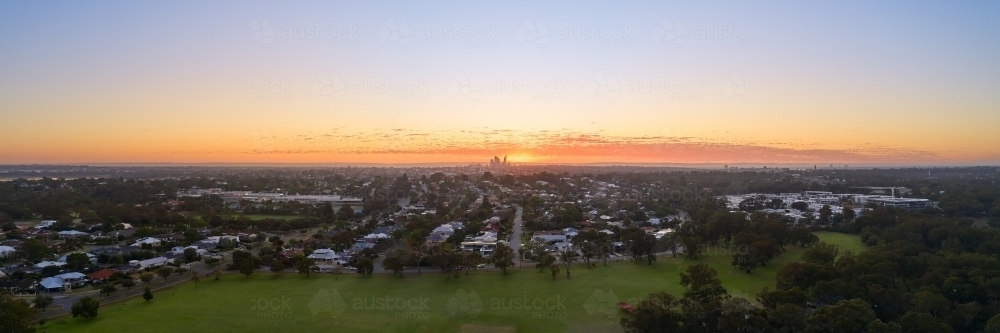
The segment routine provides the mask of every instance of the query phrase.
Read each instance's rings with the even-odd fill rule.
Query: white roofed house
[[[385,234],[381,233],[373,233],[363,237],[365,238],[363,239],[375,241],[374,240],[389,238],[389,236]]]
[[[436,233],[432,233],[426,238],[426,242],[429,244],[437,244],[444,243],[447,239],[449,237],[447,237],[442,234]]]
[[[565,241],[569,238],[561,231],[539,231],[532,234],[532,239],[539,239],[546,242],[552,242]]]
[[[317,249],[306,258],[312,259],[321,271],[326,270],[345,265],[346,261],[332,249]]]
[[[136,267],[140,269],[146,269],[158,267],[165,265],[170,262],[170,259],[163,257],[157,257],[152,259],[140,260],[133,260],[129,262],[129,264]]]
[[[455,231],[453,226],[449,224],[443,224],[439,226],[432,230],[431,234],[439,234],[445,237],[446,238],[451,236]]]
[[[56,266],[61,267],[66,265],[66,263],[65,262],[51,261],[43,261],[36,264],[34,266],[35,268],[39,268],[40,269],[51,266]]]
[[[159,246],[161,242],[158,238],[152,237],[145,237],[138,239],[134,244],[133,242],[132,246],[139,247],[141,248],[144,245],[149,245],[155,247],[155,246]]]
[[[48,228],[56,224],[58,222],[54,220],[42,220],[38,225],[34,226],[35,229],[39,229]]]
[[[89,233],[73,230],[68,230],[66,231],[59,231],[58,233],[59,237],[63,239],[81,237],[90,235]]]
[[[73,288],[85,286],[88,282],[86,275],[78,272],[70,272],[42,279],[39,283],[39,286],[46,291],[50,292],[64,290],[69,290]]]
[[[5,258],[12,257],[16,254],[16,249],[10,246],[0,246],[0,258]]]

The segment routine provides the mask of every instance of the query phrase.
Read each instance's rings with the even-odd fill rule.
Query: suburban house
[[[192,246],[183,247],[179,246],[175,247],[172,248],[170,252],[176,254],[183,255],[186,249],[194,249],[198,255],[202,255],[208,252],[207,251],[207,250],[200,248],[199,246],[191,245]]]
[[[72,288],[85,286],[88,281],[86,275],[78,272],[70,272],[43,279],[39,283],[40,287],[46,291],[52,292],[53,291],[68,290]]]
[[[15,254],[16,250],[16,249],[10,246],[0,246],[0,258],[6,258],[11,257]]]
[[[64,262],[43,261],[42,261],[37,264],[34,265],[35,268],[42,269],[46,267],[52,266],[56,266],[61,267],[66,265],[66,263]]]
[[[136,267],[140,269],[146,269],[158,267],[162,266],[171,261],[167,258],[163,257],[157,257],[150,259],[144,260],[138,261],[140,260],[133,260],[129,262],[129,264]]]
[[[317,249],[311,254],[306,258],[312,259],[315,263],[321,270],[326,269],[332,268],[335,266],[342,266],[346,264],[346,261],[343,260],[340,255],[336,254],[336,252],[330,249]]]
[[[442,234],[432,233],[426,238],[426,242],[429,244],[437,244],[444,243],[447,239],[448,237]]]
[[[101,282],[114,276],[114,272],[111,270],[106,268],[92,273],[88,275],[89,279],[94,282]]]
[[[50,227],[56,224],[58,222],[54,220],[44,220],[34,227],[36,229],[45,229]]]
[[[565,241],[569,238],[561,231],[539,231],[532,234],[532,239],[539,239],[546,242],[554,242]]]
[[[138,239],[134,244],[133,242],[132,246],[140,247],[140,248],[144,245],[149,245],[155,247],[155,246],[159,246],[161,242],[160,240],[154,237],[145,237]]]
[[[443,236],[446,238],[450,237],[455,231],[453,226],[449,224],[443,224],[431,231],[431,234],[438,234]]]
[[[58,234],[61,239],[75,238],[78,237],[88,236],[91,235],[85,232],[84,232],[73,230],[69,230],[65,231],[59,231]]]

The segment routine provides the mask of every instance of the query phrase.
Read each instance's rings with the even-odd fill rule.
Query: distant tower
[[[507,160],[507,156],[505,155],[503,159],[503,163],[502,164],[503,166],[507,166],[508,165]]]

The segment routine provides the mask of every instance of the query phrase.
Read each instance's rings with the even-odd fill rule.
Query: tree
[[[313,259],[307,258],[303,258],[296,263],[296,268],[300,274],[304,274],[308,277],[310,277],[311,272],[317,267]]]
[[[728,292],[722,287],[721,280],[715,270],[704,264],[697,264],[686,267],[685,271],[680,273],[681,279],[680,284],[685,287],[685,291],[683,295],[685,299],[693,300],[700,303],[725,300],[729,297]]]
[[[70,269],[76,270],[84,268],[90,265],[90,260],[88,256],[84,253],[73,253],[68,255],[67,254],[66,262],[66,266]]]
[[[73,303],[71,310],[72,318],[81,317],[85,319],[89,319],[94,318],[98,315],[98,310],[101,304],[97,300],[90,297],[90,296],[86,296]]]
[[[211,274],[217,282],[223,274],[221,270],[220,269],[216,269],[211,272]]]
[[[853,220],[856,216],[856,213],[854,209],[848,206],[844,206],[842,212],[843,210],[843,216],[845,220],[849,221]]]
[[[800,306],[789,304],[779,304],[776,308],[770,309],[767,312],[768,319],[775,327],[780,329],[780,332],[805,332],[807,327],[806,321],[807,317],[807,313],[806,309]]]
[[[53,254],[53,250],[47,246],[40,240],[36,238],[31,238],[22,242],[19,250],[22,252],[26,260],[35,261],[44,259]]]
[[[130,292],[131,287],[132,287],[136,286],[136,282],[131,278],[129,278],[122,281],[122,286],[127,288]]]
[[[372,276],[374,269],[374,264],[372,258],[364,258],[359,261],[357,265],[358,273],[367,276]]]
[[[818,237],[812,234],[806,226],[799,225],[789,229],[789,238],[792,243],[804,247],[810,244],[818,241]]]
[[[747,300],[741,297],[733,297],[722,302],[722,314],[718,320],[718,331],[723,332],[765,332],[772,329],[766,318]]]
[[[836,245],[828,244],[824,242],[819,242],[806,250],[802,255],[801,260],[804,261],[821,265],[833,265],[834,262],[839,253],[838,247]]]
[[[891,322],[887,324],[878,319],[876,319],[868,324],[866,327],[866,333],[901,333],[902,329],[897,323]]]
[[[200,260],[200,256],[195,248],[186,248],[183,253],[184,255],[185,261],[189,263],[196,262]]]
[[[863,328],[877,318],[870,305],[864,301],[859,299],[853,299],[851,300],[843,300],[835,304],[823,306],[813,312],[807,320],[808,327],[810,332],[861,332]]]
[[[1000,314],[997,314],[988,320],[984,328],[985,329],[985,333],[1000,333]]]
[[[105,283],[101,288],[101,293],[105,295],[106,296],[110,296],[110,294],[118,290],[117,289],[112,283]]]
[[[553,280],[555,280],[558,275],[559,275],[560,269],[558,265],[554,265],[549,266],[550,272]]]
[[[32,307],[28,302],[22,299],[16,299],[6,292],[0,292],[0,327],[2,327],[4,332],[21,333],[30,333],[35,332],[34,323],[35,325],[38,315],[38,311]]]
[[[142,296],[147,302],[153,299],[154,297],[148,285],[144,289],[143,295]]]
[[[650,265],[655,259],[654,253],[657,242],[654,236],[647,234],[644,230],[632,227],[622,231],[622,239],[628,248],[628,252],[632,255],[633,259],[638,263],[641,258],[646,258]]]
[[[664,292],[656,292],[649,295],[644,299],[639,301],[632,314],[621,319],[620,324],[626,333],[665,332],[681,332],[683,317],[677,300],[671,295]]]
[[[252,261],[251,261],[247,259],[243,259],[239,265],[239,272],[247,277],[250,277],[256,268]]]
[[[767,309],[774,309],[781,305],[787,304],[802,307],[804,307],[809,299],[807,294],[799,288],[794,288],[787,290],[778,290],[772,291],[767,287],[757,294],[756,300]]]
[[[149,272],[145,272],[140,275],[140,280],[146,284],[148,286],[155,276],[154,274]]]
[[[826,224],[830,222],[830,218],[832,215],[832,210],[829,205],[823,205],[821,209],[819,211],[819,218],[822,223]]]
[[[164,267],[160,267],[157,271],[157,274],[163,278],[165,280],[174,272],[174,268],[169,266],[162,266]]]
[[[688,266],[681,274],[681,285],[685,287],[682,300],[682,305],[684,316],[684,325],[695,332],[707,332],[718,331],[719,320],[723,315],[723,301],[729,299],[728,292],[723,288],[715,270],[704,264]]]
[[[271,263],[270,270],[275,273],[275,277],[278,277],[280,274],[285,268],[284,262],[281,260],[275,260]]]
[[[954,332],[947,324],[937,322],[934,316],[929,313],[910,311],[900,318],[899,323],[903,332],[949,333]]]
[[[696,259],[704,252],[704,248],[701,246],[704,242],[703,238],[699,236],[690,236],[688,237],[682,237],[682,242],[684,246],[685,255],[690,258]]]
[[[578,254],[577,252],[570,249],[565,249],[559,252],[559,258],[562,262],[566,269],[567,280],[571,278],[570,273],[570,267],[573,261],[575,261]]]
[[[49,296],[40,294],[42,293],[37,293],[33,301],[35,308],[40,308],[43,312],[49,306],[53,303],[53,298]]]
[[[410,264],[411,256],[409,250],[404,248],[394,248],[386,251],[385,258],[382,263],[384,269],[394,272],[393,275],[403,276],[403,271],[406,266]]]
[[[514,253],[512,249],[506,244],[497,244],[497,245],[490,257],[490,261],[494,266],[502,271],[505,276],[507,273],[507,268],[514,265]]]
[[[548,253],[543,253],[535,259],[537,259],[536,264],[536,268],[539,269],[539,273],[542,273],[544,269],[546,269],[555,264],[556,258]]]

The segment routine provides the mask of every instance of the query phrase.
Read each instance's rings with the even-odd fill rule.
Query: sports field
[[[799,258],[803,250],[790,245],[783,255],[749,275],[729,265],[731,258],[723,247],[715,249],[699,260],[665,257],[652,264],[615,263],[590,269],[581,264],[571,268],[572,279],[566,279],[564,270],[555,281],[548,272],[540,273],[532,268],[515,269],[505,276],[497,272],[480,271],[449,280],[437,271],[426,270],[420,275],[408,273],[404,278],[381,275],[366,278],[355,274],[302,276],[287,273],[276,279],[272,273],[256,273],[250,278],[229,274],[219,281],[204,279],[198,283],[187,283],[173,290],[157,292],[153,301],[147,302],[141,298],[101,308],[99,317],[88,321],[70,318],[59,319],[46,324],[42,332],[108,332],[124,329],[140,332],[269,332],[332,330],[350,332],[560,332],[568,331],[603,332],[620,332],[617,323],[620,313],[615,304],[621,300],[631,303],[653,291],[665,291],[677,295],[682,292],[678,272],[689,264],[704,263],[718,270],[725,286],[732,294],[752,299],[764,287],[773,287],[776,269]],[[862,248],[857,236],[832,233],[816,233],[823,241],[840,245],[845,250]]]

